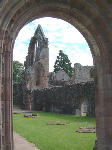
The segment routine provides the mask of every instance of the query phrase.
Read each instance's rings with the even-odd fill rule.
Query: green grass
[[[81,117],[77,117],[73,115],[65,115],[53,113],[49,113],[39,112],[40,117],[38,118],[24,118],[24,114],[15,114],[13,118],[14,118],[14,131],[18,133],[29,141],[33,143],[41,150],[92,150],[95,141],[96,135],[95,133],[80,133],[74,132],[80,127],[91,126],[95,126],[96,122],[95,123],[95,118]],[[67,125],[47,125],[48,121],[49,123],[51,121],[66,121],[71,123]]]

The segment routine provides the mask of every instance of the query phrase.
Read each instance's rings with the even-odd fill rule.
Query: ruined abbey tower
[[[45,36],[41,26],[39,24],[35,32],[33,37],[31,38],[30,43],[28,49],[28,55],[26,57],[25,65],[24,82],[24,101],[28,100],[27,101],[27,103],[31,104],[29,105],[31,106],[27,106],[28,109],[32,109],[32,96],[33,90],[39,89],[46,88],[48,87],[48,83],[49,65],[49,55],[48,40]]]
[[[49,55],[48,40],[45,36],[43,32],[42,28],[39,24],[35,32],[33,37],[31,38],[28,50],[28,55],[26,56],[25,67],[27,81],[26,85],[27,84],[28,89],[32,90],[38,88],[43,88],[48,87],[48,81],[49,65]]]

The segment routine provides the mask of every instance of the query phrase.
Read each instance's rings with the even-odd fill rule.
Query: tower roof
[[[42,39],[43,38],[45,41],[46,39],[46,38],[44,34],[43,30],[40,24],[39,24],[34,34],[34,37],[38,38],[40,35]]]

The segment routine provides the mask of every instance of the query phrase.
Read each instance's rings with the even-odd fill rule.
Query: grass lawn
[[[95,133],[81,133],[75,132],[79,127],[94,126],[96,125],[95,118],[81,117],[77,117],[73,115],[65,115],[53,113],[49,113],[39,112],[40,117],[36,118],[24,118],[24,114],[16,114],[13,116],[14,122],[14,131],[18,133],[29,141],[33,143],[41,150],[92,150],[95,141],[96,135]],[[66,121],[71,123],[67,125],[47,125],[48,121],[49,123],[51,121]]]

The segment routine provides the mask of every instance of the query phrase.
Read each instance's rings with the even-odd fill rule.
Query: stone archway
[[[112,150],[112,111],[111,107],[112,103],[112,59],[111,45],[112,41],[112,30],[111,26],[112,22],[112,0],[99,0],[95,1],[91,0],[59,0],[16,0],[17,1],[11,0],[1,0],[0,5],[0,66],[0,150],[13,150],[13,139],[12,116],[12,68],[13,48],[16,37],[21,28],[27,23],[37,18],[50,16],[51,17],[56,17],[67,21],[76,27],[83,35],[87,41],[89,45],[94,59],[94,63],[96,67],[97,73],[97,83],[96,106],[96,123],[98,143],[97,142],[98,150]]]

